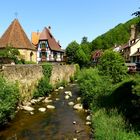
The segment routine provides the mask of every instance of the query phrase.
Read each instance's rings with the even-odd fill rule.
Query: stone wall
[[[5,76],[7,80],[11,82],[15,82],[18,81],[20,89],[21,99],[23,101],[28,101],[33,97],[33,93],[37,85],[39,80],[43,77],[42,68],[42,66],[40,65],[35,65],[31,64],[33,65],[3,65],[0,70],[0,73]],[[54,65],[52,70],[52,74],[50,78],[50,83],[53,85],[57,84],[57,83],[62,81],[65,80],[69,82],[70,81],[70,77],[73,76],[76,70],[75,66],[73,65]]]
[[[76,68],[75,65],[54,65],[52,70],[52,74],[50,78],[50,82],[53,86],[57,84],[58,83],[62,82],[64,80],[68,82],[70,81],[70,77],[75,75],[73,74],[76,72]]]
[[[33,95],[33,93],[37,85],[39,80],[43,75],[42,71],[42,67],[39,65],[3,65],[1,71],[2,75],[4,75],[8,81],[16,83],[15,82],[17,81],[19,84],[21,99],[21,101],[27,101],[31,99]]]

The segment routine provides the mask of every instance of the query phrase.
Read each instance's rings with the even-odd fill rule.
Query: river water
[[[63,89],[62,89],[57,92],[52,92],[51,97],[52,101],[54,102],[50,103],[56,107],[56,109],[47,109],[46,112],[42,112],[38,111],[38,108],[42,107],[46,107],[46,104],[42,102],[37,103],[33,106],[35,109],[34,114],[31,115],[30,112],[25,111],[21,110],[16,114],[15,118],[4,127],[0,129],[0,140],[75,140],[92,140],[91,135],[91,131],[90,126],[86,125],[86,116],[88,115],[84,110],[80,111],[74,110],[73,107],[68,105],[68,102],[72,101],[75,103],[79,102],[75,99],[78,97],[79,90],[76,84],[71,84],[69,85]],[[64,98],[65,94],[63,93],[66,91],[72,91],[73,96],[71,98],[67,100]],[[76,124],[72,124],[75,120]],[[57,101],[56,98],[60,98]]]

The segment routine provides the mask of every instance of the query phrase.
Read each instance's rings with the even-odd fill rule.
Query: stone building
[[[14,20],[7,29],[0,39],[0,50],[4,49],[7,45],[11,45],[13,47],[18,49],[20,53],[20,60],[21,58],[24,59],[26,61],[31,61],[36,62],[37,58],[36,51],[36,49],[30,41],[27,36],[19,22],[18,19],[14,19]]]
[[[40,32],[32,32],[32,44],[36,46],[37,50],[37,60],[38,64],[40,62],[63,62],[64,60],[64,50],[62,50],[60,45],[59,42],[57,42],[53,36],[50,31],[51,27],[45,28],[47,27],[45,27],[42,32],[38,33]]]

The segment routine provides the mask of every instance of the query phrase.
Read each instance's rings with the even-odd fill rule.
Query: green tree
[[[68,63],[76,63],[77,61],[76,53],[79,47],[79,44],[75,41],[71,42],[67,47],[66,50],[66,54],[68,59]]]
[[[80,67],[86,66],[89,61],[88,57],[87,56],[81,47],[80,46],[76,52],[76,56],[77,60],[76,60]]]
[[[103,54],[99,60],[99,63],[98,68],[101,74],[105,76],[109,76],[112,80],[113,83],[117,83],[121,81],[122,81],[122,79],[126,76],[127,72],[127,67],[125,65],[124,59],[122,57],[118,52],[114,52],[113,50],[106,50]]]

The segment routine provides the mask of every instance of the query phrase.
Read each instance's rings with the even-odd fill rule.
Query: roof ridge
[[[14,29],[14,27],[16,23],[15,24],[16,20],[15,18],[14,22],[13,20],[10,26],[11,26],[11,31],[9,37],[8,42],[8,44],[10,39],[11,39]]]

